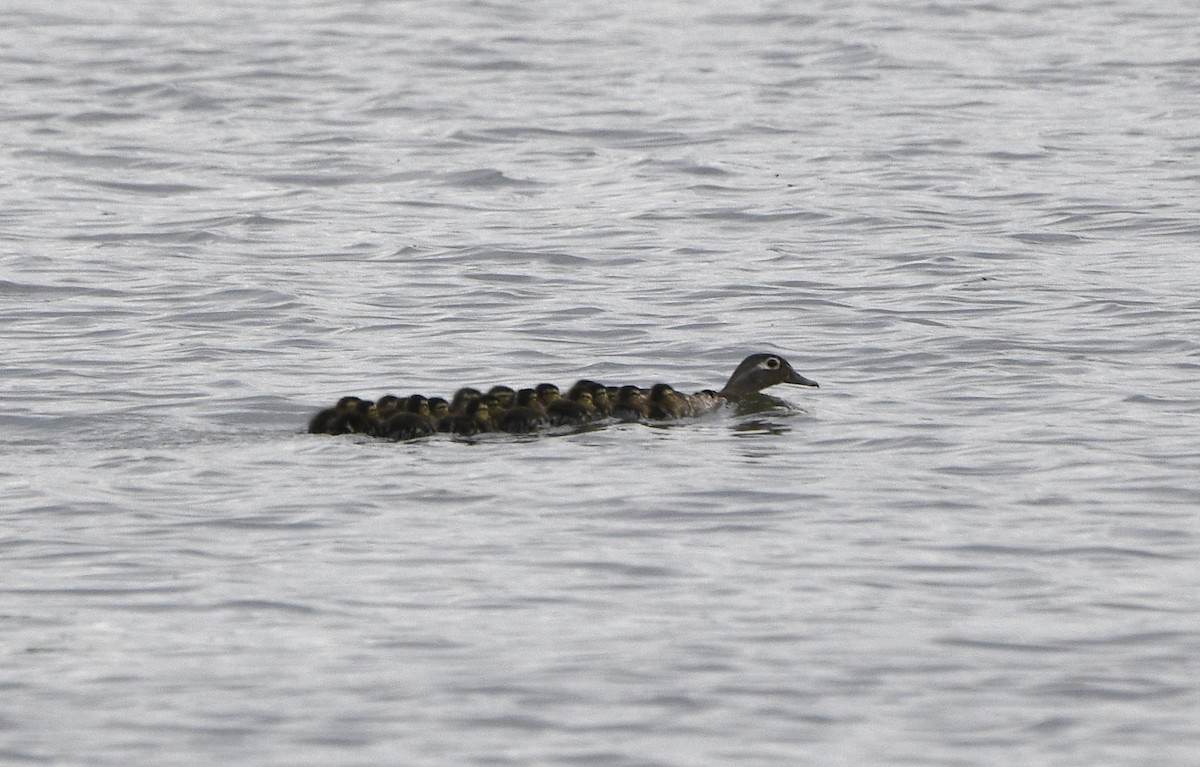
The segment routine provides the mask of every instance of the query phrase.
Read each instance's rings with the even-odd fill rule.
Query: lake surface
[[[0,760],[6,764],[99,765],[1195,765],[1200,733],[1200,10],[1167,0],[1091,3],[363,2],[15,4],[0,12],[0,341],[4,353],[0,423]],[[773,388],[786,406],[665,426],[629,424],[555,437],[395,442],[304,434],[309,416],[345,394],[446,394],[461,385],[666,381],[686,390],[720,386],[744,355],[779,352],[821,389]]]

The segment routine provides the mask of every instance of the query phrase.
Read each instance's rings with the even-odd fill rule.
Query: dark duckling
[[[537,398],[542,407],[548,407],[550,403],[560,398],[560,390],[558,386],[550,383],[541,383],[536,386],[535,390]]]
[[[497,428],[502,431],[513,434],[528,434],[536,432],[548,424],[547,416],[542,410],[527,406],[514,405],[501,416],[497,423]]]
[[[581,391],[586,391],[594,395],[597,388],[602,388],[600,384],[587,379],[580,379],[573,384],[568,391],[567,398],[572,398]]]
[[[356,433],[372,434],[377,430],[372,415],[373,402],[353,396],[341,397],[335,407],[320,411],[309,422],[309,432],[336,435]]]
[[[446,399],[439,397],[431,397],[428,401],[431,416],[435,423],[439,422],[444,418],[450,415],[450,408],[449,403]]]
[[[527,407],[543,411],[544,413],[544,408],[537,396],[536,390],[531,388],[523,388],[517,391],[514,406],[517,407]]]
[[[755,394],[763,389],[782,383],[813,387],[819,387],[816,382],[797,373],[785,359],[778,355],[767,353],[750,355],[737,367],[724,387],[718,394],[726,400],[736,400]]]
[[[537,397],[536,390],[529,388],[524,388],[516,392],[514,404],[501,417],[497,423],[497,427],[502,431],[514,434],[527,434],[535,432],[548,424],[545,411]]]
[[[463,412],[458,414],[452,414],[442,421],[438,426],[439,431],[451,433],[461,436],[473,436],[480,433],[493,431],[493,425],[489,409],[481,399],[471,399],[466,402]]]
[[[579,425],[592,420],[595,410],[591,392],[585,389],[573,389],[571,391],[572,396],[568,398],[559,398],[550,403],[546,408],[546,417],[552,425]]]
[[[431,411],[428,399],[422,395],[418,394],[413,394],[406,399],[403,409],[407,412],[416,414],[426,418],[431,417]]]
[[[488,393],[481,396],[480,401],[483,407],[487,408],[492,424],[496,423],[503,414],[506,408],[502,404],[501,397],[497,395]]]
[[[330,423],[339,415],[336,409],[331,407],[323,409],[316,413],[310,420],[308,424],[308,433],[313,434],[326,434]]]
[[[433,422],[429,417],[417,413],[406,411],[402,411],[395,414],[383,425],[381,436],[394,440],[405,440],[434,435],[437,431]]]
[[[516,393],[514,389],[505,385],[497,385],[490,388],[486,394],[495,397],[499,403],[502,410],[506,410],[515,404]]]
[[[483,394],[479,390],[471,387],[463,387],[456,391],[451,400],[450,405],[450,409],[453,414],[462,414],[465,410],[467,403],[480,398]]]
[[[383,425],[381,429],[381,437],[397,440],[403,440],[432,435],[437,432],[436,424],[427,398],[419,394],[413,394],[403,401],[404,405],[403,410],[392,415]]]
[[[624,421],[637,421],[645,418],[647,414],[642,390],[638,386],[626,385],[619,388],[612,410],[612,416]]]
[[[389,394],[385,394],[375,401],[375,417],[382,423],[386,423],[390,417],[403,409],[405,401],[395,395]]]

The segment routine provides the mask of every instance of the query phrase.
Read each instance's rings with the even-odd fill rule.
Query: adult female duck
[[[756,394],[769,387],[779,384],[789,384],[813,387],[819,387],[818,383],[800,374],[780,355],[769,353],[759,353],[745,358],[734,371],[721,391],[706,390],[689,395],[681,395],[675,391],[673,410],[668,408],[666,417],[693,416],[712,410],[725,402],[734,402]]]

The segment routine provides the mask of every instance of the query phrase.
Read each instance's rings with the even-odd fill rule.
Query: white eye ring
[[[773,370],[779,368],[781,363],[779,359],[774,357],[770,357],[764,363],[766,368]]]

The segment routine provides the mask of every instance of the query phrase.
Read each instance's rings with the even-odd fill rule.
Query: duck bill
[[[819,388],[819,384],[814,380],[806,378],[793,370],[785,383],[811,387]]]

